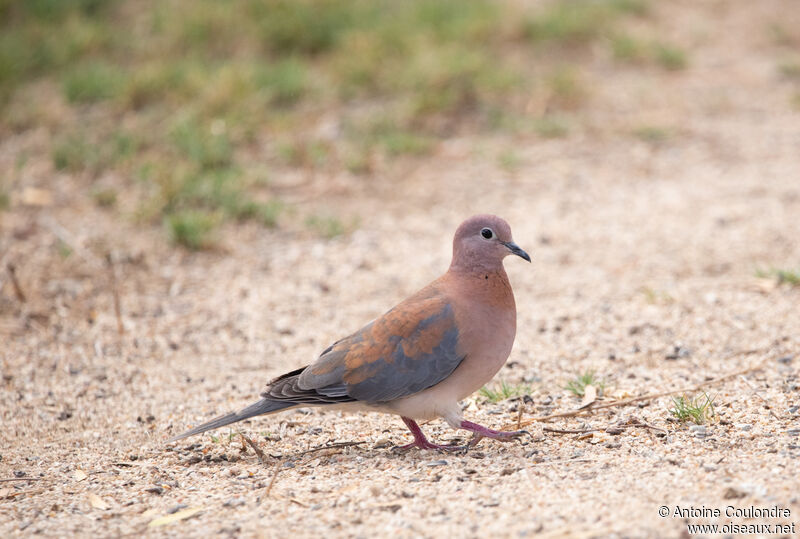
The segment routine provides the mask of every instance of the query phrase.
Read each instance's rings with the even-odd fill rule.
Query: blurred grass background
[[[460,134],[505,131],[547,138],[569,136],[592,92],[582,67],[599,56],[626,69],[682,70],[690,60],[684,48],[659,37],[651,20],[651,5],[645,0],[563,0],[531,4],[482,0],[403,1],[329,0],[0,0],[0,131],[4,136],[44,127],[49,133],[49,158],[55,170],[78,177],[97,206],[121,213],[119,197],[135,199],[130,218],[164,226],[168,237],[192,250],[212,245],[215,227],[228,220],[252,220],[269,227],[279,226],[289,205],[270,187],[275,176],[291,170],[326,170],[371,180],[400,159],[425,159],[441,140]],[[335,218],[310,215],[302,222],[325,237],[337,235],[349,227]],[[633,135],[656,143],[670,134],[659,127],[643,126]],[[501,157],[501,166],[513,169],[516,156],[511,152]]]

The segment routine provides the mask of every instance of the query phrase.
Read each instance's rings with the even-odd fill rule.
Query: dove
[[[269,382],[260,400],[239,411],[218,417],[168,440],[175,441],[253,417],[298,407],[322,406],[351,411],[369,411],[399,415],[411,433],[414,441],[398,449],[454,449],[458,446],[434,444],[426,438],[418,423],[442,417],[450,427],[473,432],[470,447],[485,437],[507,442],[519,436],[525,431],[497,431],[464,419],[459,402],[489,382],[509,358],[516,332],[516,307],[513,292],[503,264],[506,255],[517,255],[530,263],[531,257],[513,241],[510,225],[495,215],[476,215],[463,222],[455,231],[451,264],[445,274],[359,330],[327,347],[312,364],[281,375]]]

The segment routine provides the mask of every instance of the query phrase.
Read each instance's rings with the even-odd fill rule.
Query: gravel
[[[0,449],[0,500],[0,536],[207,536],[215,533],[251,537],[491,536],[610,537],[678,537],[686,531],[683,519],[658,517],[659,506],[780,506],[800,515],[796,478],[800,475],[797,417],[783,412],[800,402],[796,355],[800,349],[800,289],[755,275],[762,268],[796,268],[800,257],[800,160],[797,112],[790,107],[797,84],[779,77],[777,67],[788,50],[768,37],[776,20],[800,29],[779,1],[655,4],[653,15],[689,48],[689,67],[680,74],[653,69],[609,69],[601,56],[585,76],[591,84],[589,102],[567,138],[547,140],[528,134],[459,135],[440,145],[430,159],[386,169],[369,178],[315,172],[286,198],[302,211],[359,217],[358,231],[333,239],[318,238],[291,220],[278,231],[241,223],[223,228],[216,251],[190,253],[164,245],[162,231],[127,217],[92,205],[90,179],[54,171],[37,132],[5,135],[0,143],[0,167],[11,179],[11,208],[0,215],[0,262],[13,262],[27,301],[20,304],[3,272],[0,305]],[[252,402],[268,379],[305,364],[336,339],[366,323],[437,276],[449,263],[451,233],[464,216],[486,211],[504,215],[535,264],[507,261],[517,300],[518,330],[512,361],[497,377],[513,385],[528,379],[532,401],[487,403],[478,395],[464,401],[465,416],[495,429],[540,415],[577,410],[581,400],[562,388],[577,375],[591,370],[608,381],[599,406],[643,395],[697,387],[717,377],[763,364],[760,369],[705,387],[719,415],[697,429],[669,420],[670,397],[598,410],[590,418],[558,417],[546,425],[569,432],[589,421],[598,432],[579,434],[542,431],[538,422],[525,427],[533,435],[507,444],[485,440],[465,454],[392,451],[411,439],[396,417],[312,409],[259,418],[169,447],[164,440],[190,426]],[[125,334],[119,335],[104,253],[114,251]],[[26,187],[50,188],[55,204],[45,209],[19,205],[17,192]],[[656,145],[630,136],[641,125],[663,126],[673,135]],[[421,426],[433,442],[449,443],[456,434],[439,420]],[[56,232],[64,229],[77,247],[65,258]],[[639,423],[614,436],[601,431],[634,417]],[[497,158],[513,149],[517,169],[502,168]],[[262,461],[236,433],[247,434],[265,452]],[[333,442],[364,443],[325,448]]]

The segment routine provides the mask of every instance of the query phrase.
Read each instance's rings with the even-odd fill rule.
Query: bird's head
[[[486,270],[493,270],[501,268],[503,259],[510,254],[516,255],[530,262],[530,256],[514,242],[510,227],[504,219],[493,215],[476,215],[463,222],[458,228],[455,234],[453,244],[453,257],[451,268]]]

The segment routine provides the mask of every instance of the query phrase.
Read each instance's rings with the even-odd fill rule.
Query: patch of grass
[[[178,122],[171,134],[172,141],[178,149],[182,151],[187,158],[203,169],[211,169],[228,167],[232,164],[233,154],[233,148],[230,140],[225,130],[224,122],[217,121],[209,126],[202,125],[196,118]]]
[[[588,90],[581,75],[574,67],[568,66],[562,66],[553,72],[546,80],[549,98],[548,102],[553,106],[560,109],[576,109],[582,104],[588,95]]]
[[[800,80],[800,61],[794,59],[781,62],[778,67],[778,70],[781,76],[787,79],[792,80]]]
[[[531,386],[528,384],[519,384],[513,385],[509,384],[502,380],[499,384],[495,384],[493,387],[485,386],[479,390],[479,394],[491,403],[496,403],[508,399],[522,396],[530,394],[531,390]]]
[[[636,63],[645,61],[649,53],[647,43],[628,35],[620,34],[612,37],[610,41],[612,53],[614,58],[619,61]]]
[[[90,168],[97,164],[99,158],[96,147],[92,144],[81,134],[71,134],[62,137],[56,141],[52,151],[52,157],[53,165],[57,170],[75,172]]]
[[[678,420],[682,422],[690,421],[698,424],[703,424],[713,418],[714,414],[713,400],[705,392],[692,398],[684,396],[672,396],[672,406],[669,410],[669,413]]]
[[[68,244],[63,241],[59,239],[56,245],[56,249],[60,257],[65,260],[71,256],[74,250]]]
[[[675,45],[664,42],[637,38],[627,34],[615,34],[610,39],[611,52],[615,60],[633,64],[652,63],[668,70],[681,70],[686,68],[688,64],[688,55],[683,49]]]
[[[651,125],[644,125],[634,128],[631,133],[634,137],[644,142],[654,145],[664,144],[672,135],[669,129],[663,127]]]
[[[667,70],[682,70],[686,68],[688,64],[688,59],[687,54],[683,49],[671,44],[660,42],[653,44],[653,54],[656,62]]]
[[[2,184],[0,184],[0,211],[4,211],[10,207],[10,196]]]
[[[647,286],[642,286],[639,290],[643,295],[647,303],[654,304],[663,302],[668,304],[674,302],[674,298],[668,293],[664,291],[657,290],[651,287]]]
[[[644,15],[648,9],[645,1],[598,0],[562,0],[548,5],[546,9],[525,21],[523,28],[523,36],[534,42],[555,43],[574,46],[585,45],[609,31],[618,17],[625,14]]]
[[[431,137],[419,134],[409,130],[389,128],[378,133],[377,140],[389,156],[412,155],[422,155],[427,153],[432,149],[433,141]]]
[[[331,239],[344,234],[348,231],[349,227],[339,218],[334,216],[323,216],[311,215],[306,220],[306,226],[324,238]]]
[[[569,127],[566,121],[555,115],[544,115],[534,120],[533,125],[533,129],[536,134],[544,138],[548,139],[565,137],[569,131]]]
[[[114,188],[108,187],[100,187],[93,189],[91,195],[96,205],[103,208],[111,208],[115,206],[117,201],[117,192]]]
[[[309,81],[308,70],[304,62],[296,58],[289,58],[271,65],[257,69],[254,75],[254,83],[257,90],[264,93],[271,104],[282,106],[288,106],[294,104],[304,97],[309,89]]]
[[[284,163],[293,167],[302,168],[320,168],[326,164],[330,155],[330,149],[328,143],[324,141],[316,139],[309,139],[293,138],[287,141],[283,141],[278,147],[277,150],[280,157]]]
[[[497,159],[499,167],[509,172],[512,172],[518,169],[522,164],[522,158],[513,150],[508,150],[501,152]]]
[[[221,219],[253,220],[274,227],[282,211],[271,186],[253,183],[254,171],[274,166],[322,170],[335,175],[342,166],[357,174],[372,173],[400,158],[418,158],[430,154],[442,138],[489,129],[532,129],[543,137],[565,136],[566,124],[548,111],[581,107],[589,91],[580,74],[589,44],[616,36],[626,18],[646,15],[648,3],[641,0],[556,0],[537,6],[481,0],[408,0],[403,2],[354,0],[180,0],[144,3],[139,10],[117,0],[0,0],[0,115],[13,118],[11,130],[31,129],[43,119],[59,125],[49,153],[57,170],[130,178],[130,185],[114,185],[142,202],[135,214],[157,224],[174,220],[178,229],[186,211],[213,215]],[[529,113],[530,94],[547,91],[546,116],[537,120]],[[59,88],[69,111],[35,102],[51,88]],[[111,198],[96,194],[95,202],[112,207]],[[334,232],[337,226],[317,225]]]
[[[767,31],[776,45],[790,47],[797,45],[800,41],[800,37],[795,28],[789,29],[782,23],[774,22],[768,25]]]
[[[382,117],[384,118],[371,119],[364,124],[355,125],[348,127],[348,135],[352,140],[357,151],[354,155],[368,161],[373,150],[379,150],[388,157],[397,157],[405,155],[420,156],[429,153],[434,147],[436,139],[420,128],[406,127],[392,117]]]
[[[65,74],[63,85],[64,95],[70,103],[90,103],[109,99],[119,94],[124,87],[124,77],[120,70],[109,64],[102,62],[94,62],[83,65],[79,65]]]
[[[262,202],[251,200],[243,200],[239,199],[237,203],[228,209],[230,215],[240,220],[254,220],[270,228],[276,227],[280,216],[285,209],[285,205],[281,202],[277,200],[273,200],[266,202]]]
[[[360,24],[366,24],[377,17],[373,10],[381,8],[376,5],[372,8],[368,3],[356,1],[351,2],[331,1],[312,2],[307,0],[278,0],[264,3],[252,3],[251,15],[256,19],[261,43],[266,50],[273,53],[284,54],[316,55],[334,49],[348,31]]]
[[[505,69],[488,53],[462,46],[445,47],[429,57],[424,57],[410,65],[400,80],[401,88],[407,88],[414,93],[413,118],[417,124],[426,125],[425,120],[431,115],[446,115],[450,117],[480,112],[484,105],[495,101],[520,85],[519,78],[512,71]]]
[[[192,250],[206,249],[213,245],[213,234],[220,220],[218,215],[196,210],[185,210],[165,216],[165,222],[171,241]]]
[[[786,284],[790,286],[800,286],[800,270],[793,270],[773,268],[768,270],[759,270],[756,272],[756,276],[762,278],[773,278],[780,284]]]
[[[577,375],[573,380],[568,381],[564,388],[577,396],[582,397],[585,395],[585,388],[590,385],[596,388],[598,395],[602,395],[606,385],[605,381],[595,375],[594,371],[587,371],[582,374]]]

